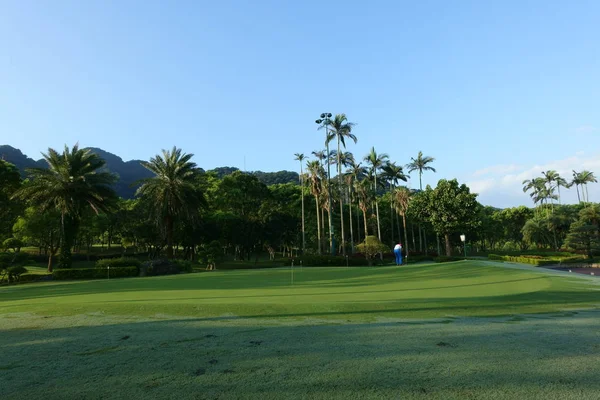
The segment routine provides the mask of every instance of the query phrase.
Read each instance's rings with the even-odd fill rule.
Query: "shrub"
[[[101,259],[96,262],[96,268],[101,268],[105,269],[108,267],[112,268],[123,267],[139,267],[143,264],[138,259],[130,257],[120,257],[118,258],[109,258]]]
[[[357,246],[358,251],[359,251],[365,255],[368,265],[372,265],[374,258],[381,253],[389,252],[390,248],[382,243],[376,236],[367,236],[363,242]]]
[[[112,278],[131,277],[138,276],[140,270],[135,266],[130,266],[126,267],[111,267],[110,270],[98,268],[66,269],[55,269],[52,274],[53,279],[58,280],[96,279],[106,279],[110,276],[111,280]]]
[[[14,253],[18,253],[20,250],[24,245],[22,241],[18,239],[14,238],[9,238],[4,241],[2,245],[4,249],[9,250],[9,249],[13,250]]]
[[[22,266],[12,266],[7,269],[8,281],[10,283],[16,282],[19,281],[21,275],[27,272],[26,268]]]
[[[22,252],[14,253],[8,253],[0,253],[0,269],[8,268],[11,266],[19,265],[23,265],[30,262],[30,258],[28,254]]]
[[[194,272],[194,268],[197,264],[194,263],[190,261],[182,260],[174,260],[173,262],[178,268],[180,272],[184,272],[189,273]]]
[[[541,266],[555,264],[558,262],[555,260],[534,258],[519,256],[502,256],[493,254],[489,254],[487,259],[493,260],[506,261],[525,264],[528,264],[536,266]]]
[[[180,271],[177,265],[169,260],[163,259],[158,259],[145,262],[142,264],[142,268],[148,276],[154,276],[174,274],[178,274]]]
[[[287,259],[284,263],[285,266],[290,266],[293,260],[295,266],[312,267],[318,267],[327,266],[331,267],[338,266],[365,266],[365,259],[363,258],[337,256],[323,255],[306,255],[291,259]]]
[[[44,278],[49,275],[43,275],[37,274],[25,273],[21,275],[20,274],[19,281],[20,283],[31,282],[40,280]]]

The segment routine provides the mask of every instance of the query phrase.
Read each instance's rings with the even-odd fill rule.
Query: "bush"
[[[189,273],[194,272],[194,267],[198,265],[197,264],[190,261],[182,260],[175,260],[172,262],[176,265],[180,272],[184,272]]]
[[[172,274],[176,274],[180,273],[180,270],[176,264],[168,260],[164,259],[160,259],[148,261],[143,263],[141,268],[142,268],[146,275],[151,276],[167,275]]]
[[[33,274],[31,273],[25,273],[20,276],[19,281],[20,283],[31,282],[37,281],[42,279],[48,275]]]
[[[126,267],[111,267],[110,270],[99,268],[65,269],[55,269],[52,274],[53,279],[58,280],[96,279],[106,279],[110,276],[111,280],[112,278],[131,277],[138,276],[139,272],[139,268],[135,266],[130,266]]]
[[[21,275],[27,272],[26,268],[22,266],[12,266],[7,269],[8,281],[8,283],[11,283],[19,281]]]
[[[533,258],[521,256],[502,256],[493,254],[489,254],[487,259],[493,260],[514,262],[517,263],[528,264],[536,266],[541,266],[555,264],[559,261],[555,260],[543,259]]]
[[[0,269],[8,268],[11,266],[19,265],[23,265],[30,262],[30,258],[28,254],[22,252],[14,253],[8,253],[0,253]]]
[[[96,268],[101,268],[105,269],[108,267],[112,268],[123,267],[139,267],[143,264],[138,259],[130,257],[120,257],[118,258],[109,258],[101,259],[96,262]]]
[[[363,258],[337,256],[323,255],[307,255],[285,260],[284,265],[286,266],[290,266],[293,260],[295,266],[312,267],[318,267],[327,266],[331,267],[359,266],[364,266],[367,261]]]
[[[411,252],[408,257],[403,259],[403,262],[411,263],[415,263],[425,261],[434,261],[435,256],[431,255],[415,255]]]

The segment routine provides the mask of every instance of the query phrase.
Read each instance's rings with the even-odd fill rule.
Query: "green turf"
[[[290,268],[253,271],[222,271],[163,277],[77,282],[39,283],[0,288],[0,397],[12,399],[127,398],[319,398],[400,398],[431,399],[495,398],[596,399],[600,386],[596,377],[600,370],[600,281],[545,273],[541,270],[505,268],[501,263],[470,261],[466,262],[375,268],[295,268],[293,286]]]

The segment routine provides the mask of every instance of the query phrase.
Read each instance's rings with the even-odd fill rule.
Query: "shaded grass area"
[[[79,282],[55,282],[0,288],[0,386],[3,399],[34,399],[179,398],[183,399],[246,398],[278,399],[285,398],[341,399],[362,398],[455,399],[497,398],[596,399],[600,386],[597,375],[600,370],[600,287],[597,282],[524,269],[504,268],[500,264],[468,262],[384,268],[308,268],[295,270],[293,287],[290,268],[255,271],[224,271],[163,277]]]

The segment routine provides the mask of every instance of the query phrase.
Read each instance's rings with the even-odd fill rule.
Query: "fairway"
[[[0,288],[0,396],[4,399],[46,399],[167,398],[190,399],[238,398],[312,398],[316,399],[383,398],[437,399],[494,398],[597,399],[600,387],[597,376],[600,372],[600,280],[548,273],[542,270],[507,268],[502,263],[462,261],[453,263],[371,268],[294,268],[212,272],[162,277],[32,284]]]

